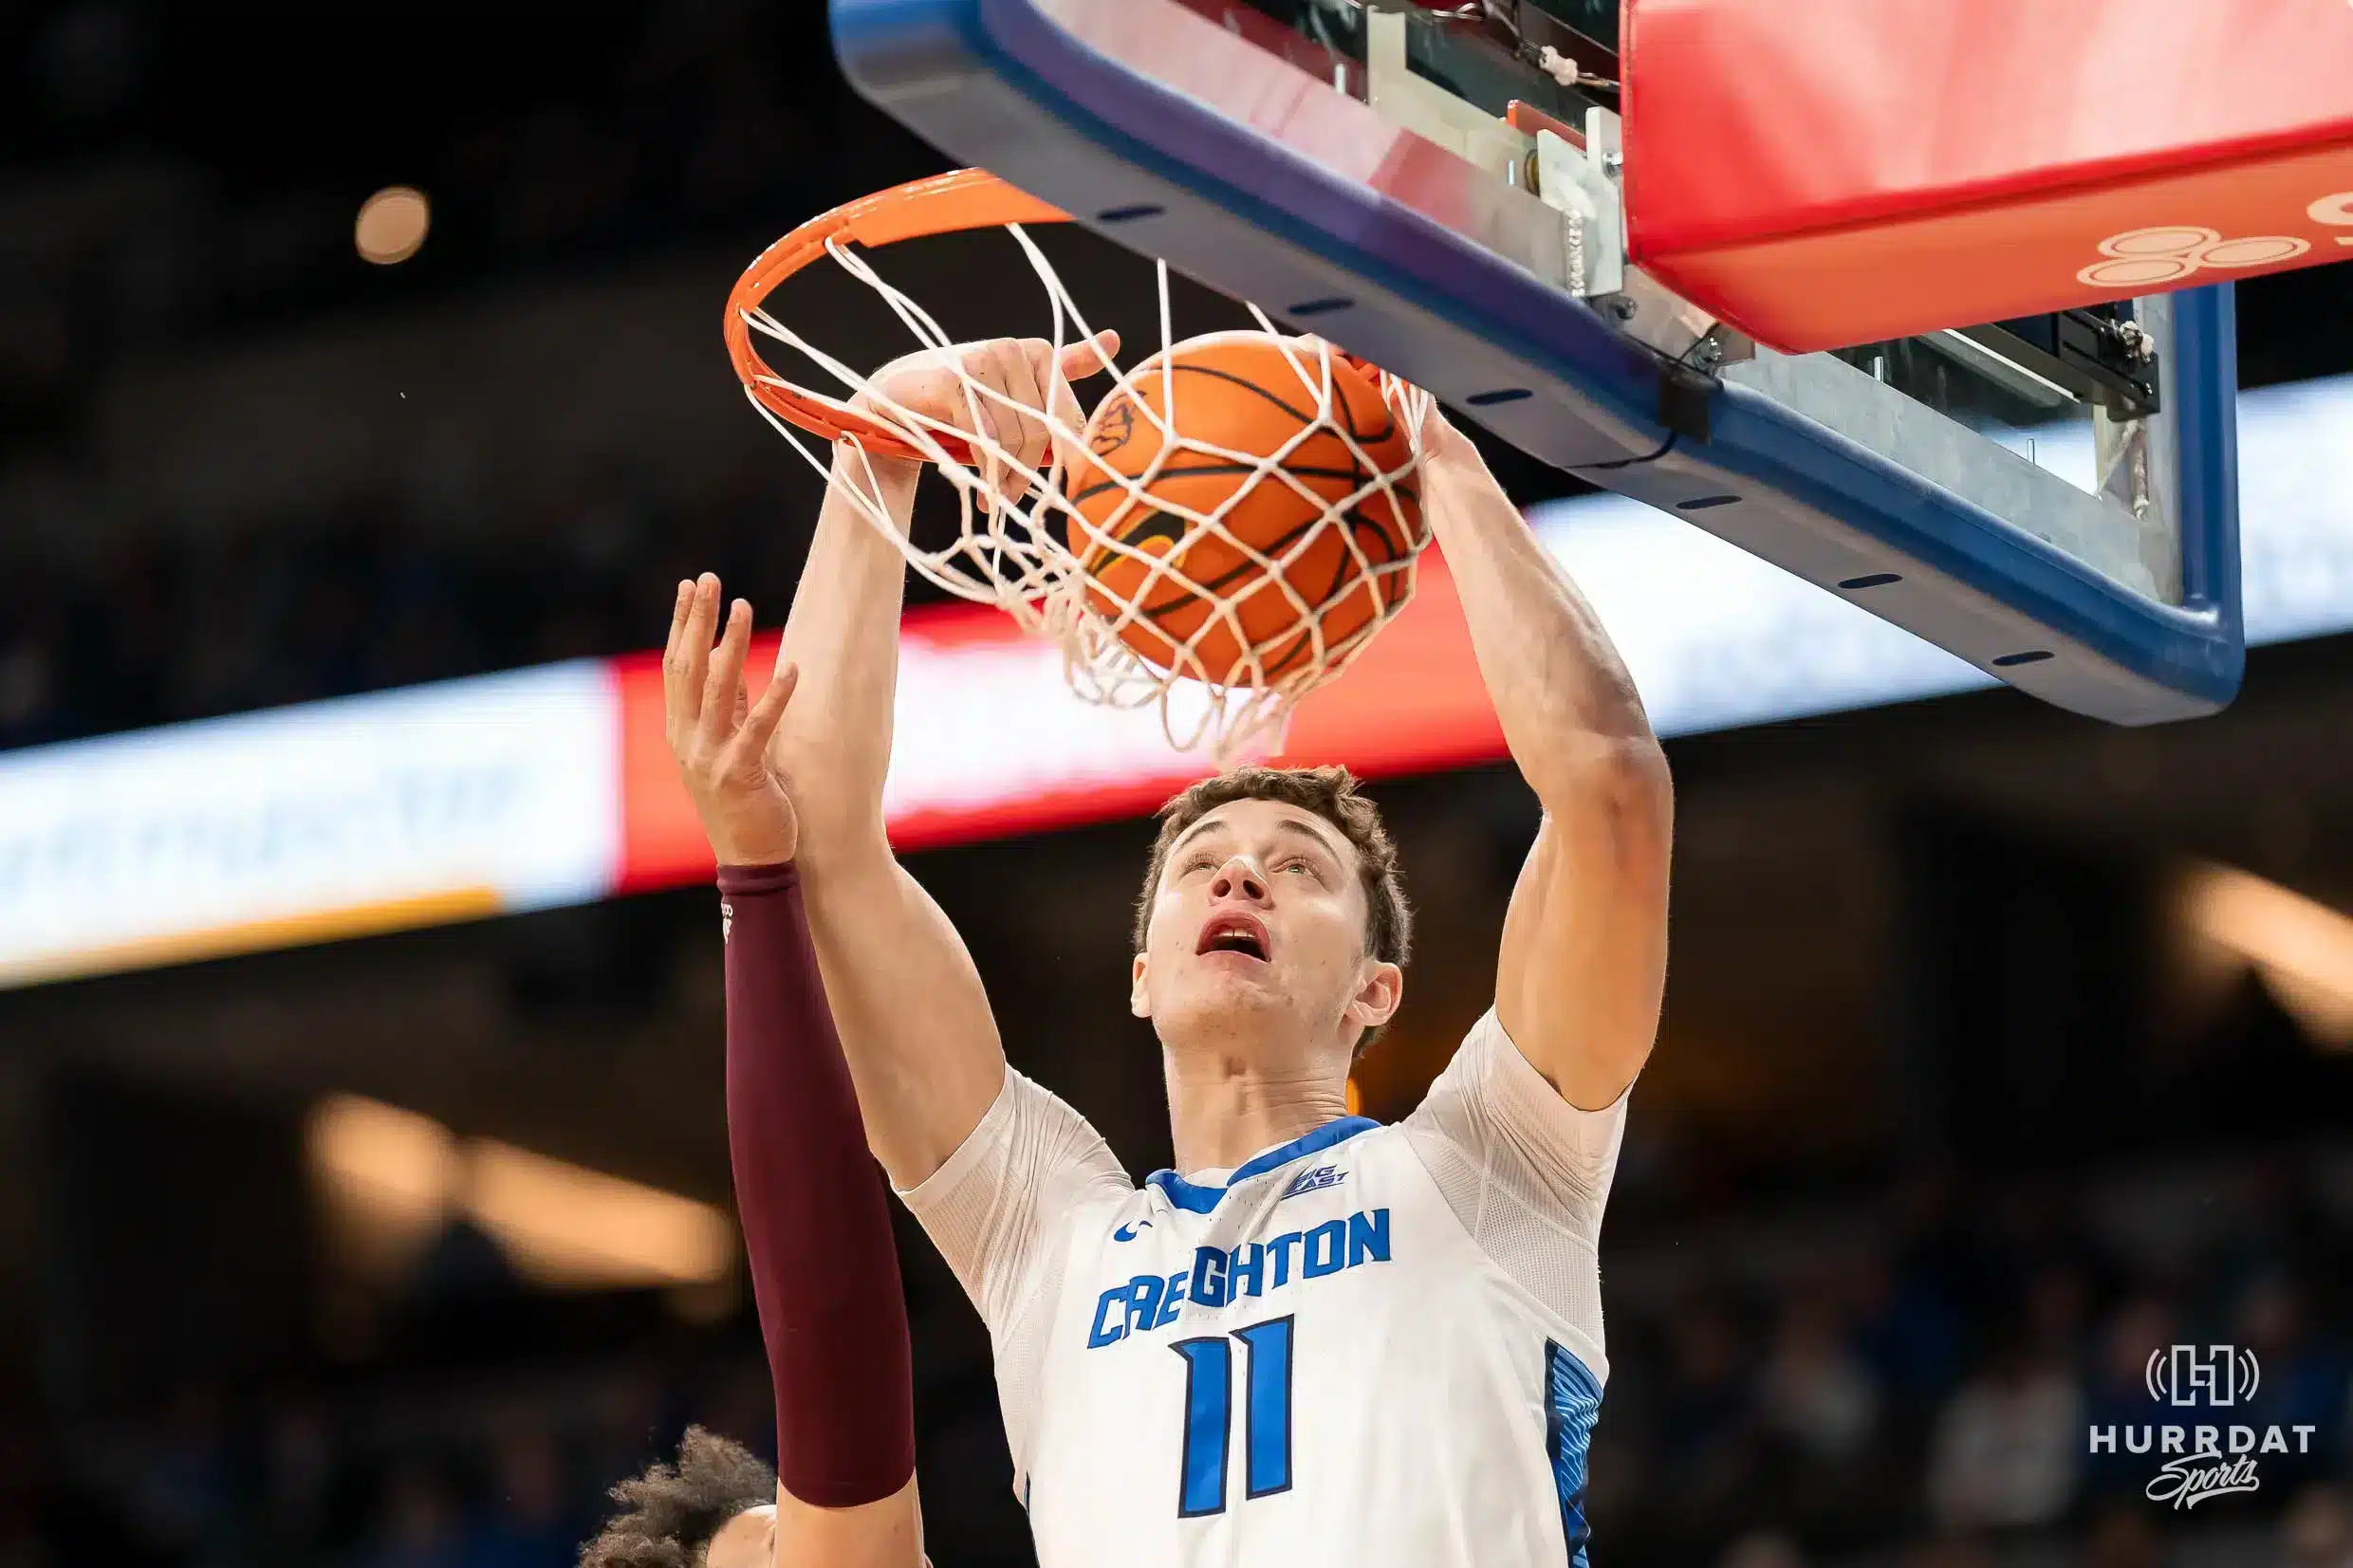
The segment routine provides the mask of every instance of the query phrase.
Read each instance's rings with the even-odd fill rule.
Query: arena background
[[[2218,719],[2123,732],[1988,692],[1684,736],[1670,745],[1680,794],[1671,974],[1662,1042],[1640,1084],[1603,1248],[1614,1366],[1591,1467],[1599,1560],[1658,1564],[2353,1563],[2353,636],[2303,635],[2353,625],[2353,453],[2313,412],[2352,391],[2352,263],[2241,287],[2243,384],[2272,389],[2250,538],[2290,510],[2321,529],[2273,577],[2311,613],[2251,659],[2244,696]],[[743,261],[799,217],[940,163],[843,85],[813,4],[32,4],[0,11],[0,774],[60,741],[653,646],[679,575],[711,566],[773,620],[794,589],[815,483],[741,403],[717,341],[719,302]],[[567,1563],[605,1488],[698,1420],[764,1446],[769,1397],[727,1221],[715,898],[692,886],[382,937],[0,990],[0,1563],[515,1568]],[[973,942],[1015,1061],[1093,1116],[1139,1173],[1168,1158],[1155,1049],[1124,1006],[1125,919],[1149,825],[1133,818],[922,852],[912,862]],[[1401,1021],[1361,1075],[1368,1112],[1400,1115],[1485,1002],[1503,904],[1534,809],[1508,767],[1384,781],[1425,934]],[[979,1325],[925,1241],[904,1227],[929,1535],[942,1568],[1028,1562]],[[2087,1453],[2090,1425],[2151,1420],[2146,1357],[2172,1343],[2251,1348],[2264,1370],[2250,1421],[2311,1426],[2308,1453],[2261,1458],[2261,1489],[2179,1510],[2144,1497],[2153,1459]],[[354,254],[361,204],[396,184],[427,194],[430,233],[397,266]],[[1015,263],[937,260],[977,331],[1034,306]],[[1149,276],[1133,260],[1064,235],[1065,275],[1111,312],[1141,306]],[[1574,494],[1563,476],[1495,452],[1508,484],[1529,505]],[[891,351],[879,324],[842,318],[852,361]]]

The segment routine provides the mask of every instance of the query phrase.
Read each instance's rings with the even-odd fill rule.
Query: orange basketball
[[[1366,571],[1411,556],[1424,539],[1411,444],[1372,376],[1333,352],[1328,420],[1319,415],[1324,371],[1320,356],[1255,332],[1224,332],[1185,341],[1132,372],[1087,422],[1087,449],[1069,479],[1073,548],[1090,578],[1089,603],[1109,619],[1136,608],[1119,634],[1128,648],[1158,668],[1233,686],[1273,683],[1312,662],[1317,624],[1327,662],[1354,645],[1410,592],[1410,573]],[[1281,472],[1258,477],[1262,460],[1281,453]],[[1232,605],[1231,616],[1217,614],[1212,596]],[[1335,515],[1328,508],[1353,496],[1360,499]],[[1215,519],[1208,526],[1173,507]]]

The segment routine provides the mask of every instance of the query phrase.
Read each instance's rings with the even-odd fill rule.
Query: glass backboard
[[[1393,0],[831,0],[837,53],[862,92],[953,157],[989,169],[1112,239],[1390,368],[1543,461],[1683,517],[2057,705],[2121,723],[2143,723],[2210,712],[2234,694],[2243,662],[2237,591],[2234,323],[2228,286],[1804,356],[1776,355],[1651,282],[1625,259],[1621,172],[1641,150],[1620,142],[1619,8],[1603,0],[1473,0],[1448,10]]]

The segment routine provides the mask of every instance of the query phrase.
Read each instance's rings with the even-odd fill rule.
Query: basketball
[[[1155,668],[1231,686],[1275,685],[1291,673],[1326,666],[1364,638],[1410,592],[1411,573],[1379,568],[1410,560],[1424,539],[1412,445],[1373,376],[1339,355],[1292,346],[1259,332],[1225,332],[1181,341],[1138,368],[1095,412],[1070,486],[1074,552],[1082,558],[1091,608],[1116,624],[1121,642]]]

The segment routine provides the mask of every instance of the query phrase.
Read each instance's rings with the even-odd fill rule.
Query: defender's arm
[[[1504,1029],[1533,1066],[1575,1107],[1597,1110],[1615,1102],[1640,1070],[1656,1037],[1663,987],[1673,802],[1668,767],[1627,673],[1597,618],[1495,482],[1473,445],[1434,410],[1424,431],[1426,508],[1460,595],[1479,669],[1515,762],[1544,808],[1543,821],[1510,902],[1499,953],[1496,1011]]]
[[[914,1568],[922,1556],[916,1493],[909,1337],[885,1190],[871,1165],[853,1088],[819,975],[795,865],[801,821],[766,751],[796,688],[798,672],[783,663],[756,705],[750,702],[743,672],[752,620],[750,604],[736,600],[716,649],[708,642],[717,581],[679,584],[664,664],[664,731],[720,868],[726,975],[726,1096],[731,1161],[747,1259],[775,1395],[778,1490],[773,1507],[750,1509],[723,1524],[699,1559],[718,1568],[824,1562],[833,1568]],[[593,1546],[583,1561],[639,1560]],[[692,1441],[680,1451],[680,1467],[694,1464]]]
[[[749,1266],[775,1393],[779,1485],[770,1559],[780,1568],[821,1562],[832,1568],[916,1568],[921,1559],[921,1533],[914,1473],[913,1391],[908,1331],[885,1192],[865,1150],[857,1105],[814,957],[795,865],[721,866],[718,879],[727,909],[727,1106],[733,1176]]]

